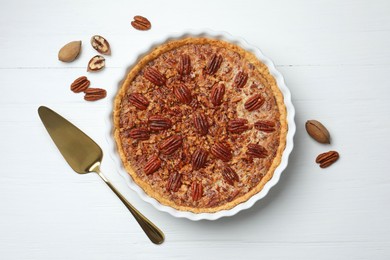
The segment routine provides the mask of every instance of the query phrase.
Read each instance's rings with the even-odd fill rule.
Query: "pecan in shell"
[[[325,143],[330,144],[330,134],[326,127],[320,122],[316,120],[308,120],[305,125],[305,127],[309,135],[315,140],[321,143]]]
[[[93,48],[100,53],[106,55],[110,55],[111,53],[110,45],[109,44],[107,40],[103,37],[99,35],[93,35],[90,41]]]
[[[105,66],[105,59],[104,57],[100,55],[95,55],[97,56],[92,57],[89,62],[88,64],[87,71],[95,72],[100,70],[104,68]]]

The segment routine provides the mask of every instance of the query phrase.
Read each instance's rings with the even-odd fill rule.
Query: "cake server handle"
[[[164,233],[142,214],[129,202],[126,199],[111,183],[103,174],[100,170],[101,169],[97,168],[93,169],[118,197],[128,209],[137,221],[146,234],[152,242],[156,244],[160,244],[164,242]]]

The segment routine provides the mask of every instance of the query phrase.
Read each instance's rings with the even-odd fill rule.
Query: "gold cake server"
[[[103,153],[100,147],[89,137],[83,132],[67,120],[52,110],[44,106],[40,106],[38,109],[38,113],[45,127],[64,158],[75,172],[82,174],[93,172],[97,173],[101,178],[120,199],[132,214],[152,242],[156,244],[161,244],[164,240],[164,233],[158,228],[127,201],[125,197],[118,191],[102,173],[100,170],[100,166],[103,158]]]

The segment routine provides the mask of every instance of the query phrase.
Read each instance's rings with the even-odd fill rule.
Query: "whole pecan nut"
[[[321,168],[325,168],[331,165],[339,159],[339,153],[336,151],[330,151],[328,152],[323,153],[319,155],[318,155],[316,159],[316,163],[318,163]]]
[[[244,87],[247,82],[248,78],[248,74],[242,71],[239,71],[235,77],[233,83],[233,87],[240,88]]]
[[[256,144],[249,144],[247,148],[248,148],[247,152],[246,152],[249,156],[257,158],[264,158],[268,156],[268,152],[263,146]]]
[[[199,148],[193,153],[192,158],[192,164],[193,170],[198,170],[204,167],[206,163],[208,155],[208,152],[205,150],[201,148]]]
[[[229,121],[227,126],[227,130],[232,133],[236,133],[239,134],[244,132],[249,129],[248,122],[248,120],[240,118],[237,118]]]
[[[231,185],[234,185],[235,180],[237,182],[239,181],[239,177],[237,173],[230,167],[229,166],[225,166],[222,172],[222,175],[226,182]]]
[[[193,201],[197,201],[202,197],[203,193],[203,187],[202,183],[198,182],[193,182],[191,185],[191,194]]]
[[[79,93],[84,91],[89,87],[90,83],[86,76],[82,76],[78,78],[71,84],[70,89],[75,93]]]
[[[152,155],[148,160],[144,166],[144,171],[146,175],[152,174],[153,173],[159,169],[161,165],[161,159],[156,155]]]
[[[183,84],[179,84],[178,86],[174,87],[174,94],[179,101],[185,104],[187,104],[191,103],[192,99],[191,91],[187,88],[187,86]]]
[[[176,171],[173,171],[175,172],[171,173],[168,179],[167,185],[166,187],[167,191],[177,192],[180,188],[182,184],[181,178],[182,180],[182,175]]]
[[[178,73],[182,76],[186,76],[190,75],[191,71],[191,61],[189,55],[185,54],[184,54],[182,55],[181,55],[178,66]]]
[[[102,99],[106,97],[107,93],[105,89],[97,88],[89,88],[84,91],[85,92],[84,99],[87,101],[96,101]]]
[[[204,113],[201,112],[199,113],[194,114],[193,118],[193,122],[196,129],[199,134],[202,135],[202,136],[207,134],[208,132],[209,126],[208,121]]]
[[[211,90],[211,95],[210,97],[211,101],[214,106],[218,106],[222,104],[222,102],[225,92],[225,85],[221,83],[219,85],[218,83],[214,85]]]
[[[263,105],[265,101],[261,94],[255,94],[246,101],[244,105],[245,109],[249,111],[253,111],[258,109]]]
[[[262,131],[267,133],[274,132],[275,130],[275,123],[273,121],[265,120],[261,120],[254,123],[254,126],[257,130]]]
[[[63,46],[60,50],[58,54],[58,58],[60,61],[67,62],[71,62],[76,59],[79,55],[81,50],[81,46],[82,42],[80,41],[72,41]]]
[[[213,54],[213,55],[209,61],[206,67],[206,68],[205,72],[210,75],[212,75],[216,73],[220,67],[222,63],[223,59],[222,55]]]
[[[95,55],[97,56],[92,57],[89,62],[88,65],[87,71],[89,71],[93,72],[98,71],[104,68],[105,66],[105,59],[104,57],[100,55]]]
[[[146,110],[149,104],[149,103],[148,99],[141,94],[139,93],[133,93],[129,95],[128,101],[133,105],[139,109],[144,110]]]
[[[152,131],[157,131],[166,130],[172,127],[172,123],[170,119],[159,115],[153,115],[155,116],[150,116],[148,119],[149,126]]]
[[[157,69],[150,67],[149,67],[145,69],[144,73],[144,77],[149,81],[154,84],[158,86],[162,86],[165,85],[166,81],[166,80],[165,76],[160,73]]]
[[[151,24],[149,20],[142,16],[138,15],[133,17],[134,21],[131,22],[131,24],[135,29],[144,31],[145,30],[149,30],[151,28]]]
[[[232,158],[232,153],[231,149],[228,144],[220,142],[217,142],[212,146],[210,151],[212,155],[219,159],[220,159],[225,162],[230,161]]]
[[[159,144],[159,149],[163,155],[168,155],[172,154],[182,146],[183,141],[181,136],[179,135],[173,135],[164,140]]]
[[[150,137],[150,131],[146,128],[134,128],[136,129],[132,129],[129,133],[129,137],[133,139],[140,140],[148,140]]]
[[[315,140],[321,143],[325,143],[330,144],[330,134],[326,127],[320,122],[316,120],[308,120],[305,125],[306,130],[309,135]]]
[[[106,55],[110,55],[111,53],[110,45],[109,44],[107,40],[103,37],[99,35],[94,35],[93,37],[92,35],[91,41],[90,41],[93,48],[100,53]]]

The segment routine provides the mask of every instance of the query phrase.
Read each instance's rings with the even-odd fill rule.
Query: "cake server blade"
[[[161,244],[164,240],[164,233],[158,228],[127,201],[125,197],[119,192],[103,174],[100,169],[101,161],[102,163],[103,153],[100,147],[88,136],[78,128],[61,116],[49,108],[41,105],[38,109],[38,113],[46,129],[57,147],[65,159],[74,171],[80,174],[83,174],[93,172],[97,173],[110,188],[119,198],[133,215],[151,241],[156,244]]]

